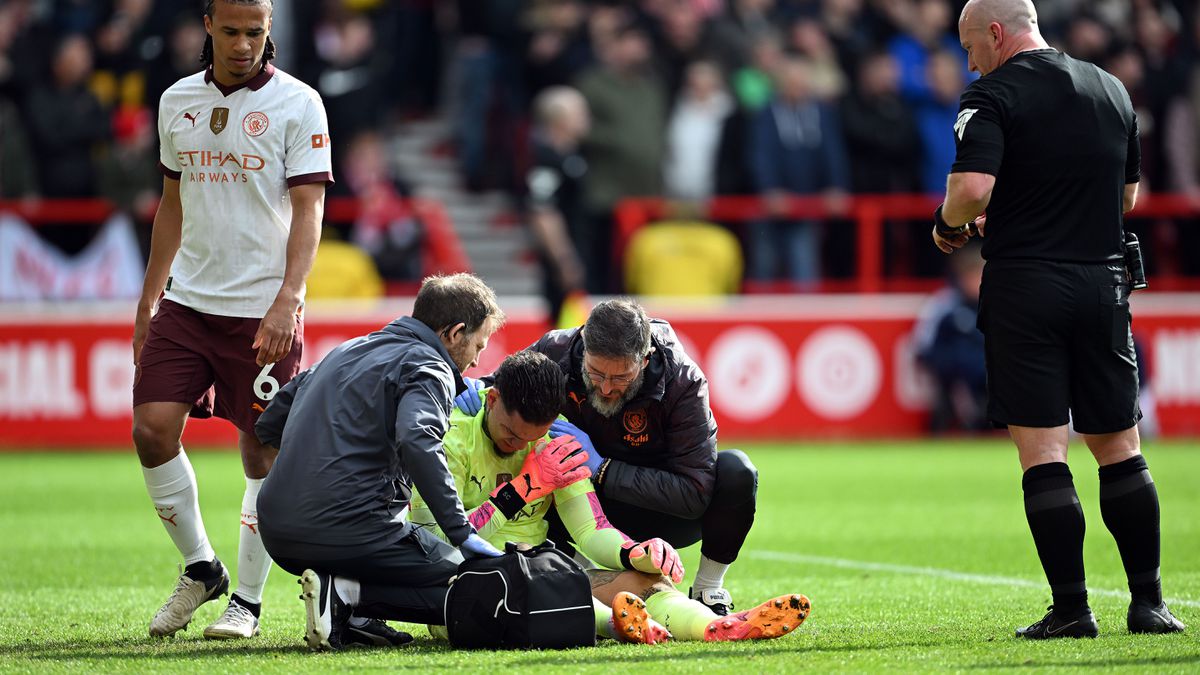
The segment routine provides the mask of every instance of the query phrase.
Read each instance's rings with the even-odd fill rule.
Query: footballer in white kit
[[[134,439],[150,499],[186,566],[168,600],[154,616],[148,629],[152,636],[169,636],[188,626],[197,607],[228,592],[231,578],[209,543],[199,511],[195,474],[179,441],[188,416],[220,416],[237,426],[246,484],[242,505],[236,586],[224,613],[203,631],[206,638],[246,638],[258,633],[263,588],[271,563],[257,532],[257,495],[278,451],[257,441],[253,425],[276,392],[298,372],[302,346],[304,286],[317,250],[326,186],[332,182],[329,132],[323,104],[315,90],[272,66],[271,0],[207,0],[203,19],[209,36],[201,59],[209,67],[172,85],[159,102],[160,170],[164,174],[163,195],[155,218],[150,255],[134,330]]]

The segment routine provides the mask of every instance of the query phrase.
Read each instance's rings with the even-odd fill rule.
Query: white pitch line
[[[1047,589],[1046,583],[1019,578],[969,573],[930,567],[912,566],[783,552],[764,550],[752,550],[747,553],[750,557],[784,562],[809,564],[848,569],[873,571],[933,577],[981,584],[1040,589]],[[1128,598],[1128,591],[1088,588],[1089,594],[1096,595]],[[1180,598],[1163,598],[1169,606],[1200,607],[1200,601]]]

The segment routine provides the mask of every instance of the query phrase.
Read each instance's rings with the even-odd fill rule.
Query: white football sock
[[[258,531],[257,500],[258,494],[264,479],[256,479],[246,478],[246,487],[241,508],[241,520],[239,540],[236,595],[254,604],[261,604],[263,590],[272,562],[263,545]]]
[[[334,589],[341,601],[352,607],[356,607],[359,603],[361,586],[357,580],[340,577],[332,577],[333,581]]]
[[[701,554],[697,573],[692,585],[694,591],[718,589],[723,588],[724,577],[730,565],[716,562]]]
[[[143,474],[148,493],[160,519],[177,548],[184,558],[186,565],[215,559],[215,554],[207,537],[198,505],[198,492],[195,474],[186,454],[181,450],[178,456],[160,466],[152,468],[142,467]]]

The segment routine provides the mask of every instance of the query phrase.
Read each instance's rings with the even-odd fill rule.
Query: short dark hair
[[[459,323],[463,323],[467,333],[474,333],[489,317],[501,325],[506,318],[499,306],[494,292],[478,277],[468,272],[449,275],[434,275],[424,279],[415,300],[412,317],[439,333]]]
[[[273,0],[205,0],[204,14],[211,19],[214,17],[215,5],[218,1],[229,4],[246,5],[266,5],[273,14]],[[206,37],[199,61],[206,66],[213,63],[213,43],[211,35]],[[276,46],[268,33],[264,50],[263,59],[264,64],[276,58]]]
[[[596,305],[592,310],[583,328],[583,338],[584,348],[588,353],[605,358],[641,359],[650,353],[650,322],[643,308],[633,300],[626,298],[618,298],[604,301]]]
[[[506,408],[518,414],[527,423],[536,425],[549,424],[555,420],[563,407],[566,395],[566,377],[559,365],[540,352],[524,350],[506,357],[495,373],[493,385]]]

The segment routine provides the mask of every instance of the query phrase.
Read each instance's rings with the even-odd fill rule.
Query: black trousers
[[[439,625],[444,624],[444,606],[450,578],[457,573],[459,563],[463,560],[460,551],[423,529],[410,526],[411,532],[380,550],[365,554],[348,551],[344,558],[314,560],[277,555],[272,549],[287,550],[287,543],[274,541],[264,533],[262,539],[264,546],[276,564],[289,573],[298,576],[308,569],[356,580],[360,583],[360,601],[353,611],[354,616]]]
[[[620,501],[612,495],[600,496],[600,503],[607,518],[612,525],[638,542],[657,537],[665,540],[678,550],[702,541],[701,552],[711,560],[726,564],[734,562],[752,526],[755,513],[758,476],[757,470],[743,451],[731,449],[719,452],[716,465],[716,479],[712,497],[706,510],[698,519],[687,519],[638,506],[627,501]],[[547,518],[549,525],[548,537],[559,548],[573,556],[574,548],[569,534],[555,510],[551,510]]]

